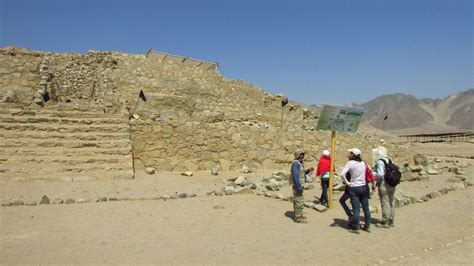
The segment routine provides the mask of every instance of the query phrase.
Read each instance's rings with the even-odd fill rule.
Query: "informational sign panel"
[[[357,108],[340,106],[328,105],[324,105],[319,118],[316,128],[317,130],[321,130],[341,132],[349,132],[353,133],[357,132],[360,123],[364,112],[364,108]]]

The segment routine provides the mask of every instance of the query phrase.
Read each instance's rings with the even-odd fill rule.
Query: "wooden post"
[[[330,171],[328,193],[328,207],[332,209],[333,203],[333,187],[334,173],[334,169],[336,157],[336,132],[332,130],[331,141],[331,154]]]

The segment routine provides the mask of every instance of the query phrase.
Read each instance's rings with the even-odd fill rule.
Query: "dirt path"
[[[351,234],[345,228],[344,215],[339,207],[324,213],[308,210],[309,224],[303,225],[296,224],[287,216],[291,214],[291,203],[269,198],[247,195],[201,197],[167,201],[147,201],[92,203],[85,204],[8,207],[0,208],[1,221],[0,226],[0,260],[4,263],[112,263],[207,264],[313,264],[317,263],[344,264],[372,264],[380,262],[393,263],[458,263],[471,264],[474,260],[472,249],[474,241],[473,188],[453,192],[425,203],[412,205],[398,209],[396,227],[391,229],[373,228],[372,233]]]

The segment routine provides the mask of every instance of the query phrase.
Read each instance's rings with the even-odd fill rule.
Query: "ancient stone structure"
[[[114,164],[123,167],[103,166],[101,175],[92,173],[97,169],[87,164],[78,163],[75,171],[91,178],[133,177],[133,171],[144,171],[145,167],[153,167],[159,171],[209,170],[214,167],[238,170],[244,165],[251,168],[286,169],[291,161],[295,147],[303,147],[307,152],[309,162],[314,161],[322,150],[329,145],[330,133],[314,131],[317,116],[303,106],[291,103],[282,108],[281,97],[273,95],[240,80],[229,80],[217,72],[172,61],[160,61],[152,57],[113,52],[89,52],[85,55],[44,53],[9,47],[0,49],[0,84],[2,119],[0,130],[3,137],[0,146],[3,151],[10,150],[0,160],[0,178],[5,179],[28,179],[35,175],[35,170],[42,168],[41,162],[33,166],[33,157],[28,167],[11,175],[16,166],[26,162],[21,155],[27,147],[49,140],[50,144],[37,144],[38,149],[29,153],[32,158],[36,153],[49,156],[50,152],[57,160],[74,157],[70,150],[76,148],[84,150],[80,158],[96,160],[98,169],[101,164],[99,159],[114,159]],[[348,148],[358,146],[367,156],[378,143],[374,137],[362,133],[338,135],[338,158],[342,165]],[[410,161],[412,154],[408,147],[396,145],[387,140],[385,145],[397,161]],[[138,97],[141,90],[145,93],[146,101]],[[18,145],[13,148],[11,143],[14,138]],[[59,160],[46,163],[60,165]],[[130,141],[133,148],[126,153]],[[9,157],[13,155],[17,156],[17,161]]]

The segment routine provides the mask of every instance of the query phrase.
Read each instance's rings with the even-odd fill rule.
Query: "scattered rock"
[[[182,172],[181,175],[191,177],[189,176],[193,176],[193,172],[189,171],[185,171],[187,172]]]
[[[246,187],[237,188],[235,191],[236,194],[244,194],[253,193],[253,191],[251,187],[252,186],[244,186]]]
[[[37,202],[35,201],[26,201],[25,200],[24,205],[31,206],[36,206],[37,204]]]
[[[432,192],[426,195],[432,199],[436,198],[442,195],[440,192],[437,191],[433,192]]]
[[[428,161],[427,157],[421,154],[418,154],[414,156],[414,163],[415,165],[426,166],[424,167],[428,166]]]
[[[424,202],[429,201],[430,197],[426,195],[424,196],[423,196],[419,199],[422,200]]]
[[[224,209],[226,208],[222,205],[216,205],[212,208],[215,209]]]
[[[276,193],[277,200],[278,199],[285,200],[286,198],[283,193],[279,192],[281,193]]]
[[[109,196],[108,201],[118,201],[118,198],[114,197],[110,197]]]
[[[224,189],[224,193],[227,195],[231,195],[236,192],[236,189],[232,186],[225,186]]]
[[[271,184],[268,184],[265,186],[267,190],[274,191],[279,191],[279,187],[278,184],[274,183],[269,183]]]
[[[2,206],[13,206],[13,202],[8,200],[9,201],[4,201],[2,202]]]
[[[284,180],[289,180],[290,178],[290,173],[286,171],[275,171],[277,172],[273,172],[273,176],[278,176],[282,178]]]
[[[56,199],[53,200],[53,204],[62,204],[65,202],[61,199],[56,198]]]
[[[456,168],[454,172],[455,172],[456,175],[462,175],[465,173],[463,171],[458,168]]]
[[[87,203],[88,202],[87,199],[81,198],[80,197],[77,201],[77,203]]]
[[[314,206],[312,208],[319,212],[323,212],[327,210],[327,207],[323,205],[319,204],[314,204]]]
[[[447,180],[447,181],[452,182],[461,182],[466,180],[466,178],[462,176],[452,176],[454,177],[449,177]]]
[[[269,192],[265,192],[264,196],[265,194],[265,197],[272,197],[272,193]]]
[[[254,170],[248,167],[249,166],[244,165],[242,168],[241,172],[244,173],[252,173],[253,171]]]
[[[71,204],[76,202],[74,201],[76,200],[70,198],[66,199],[65,203],[67,204]]]
[[[152,175],[150,174],[155,174],[155,170],[156,171],[154,167],[146,167],[146,173]]]
[[[164,201],[171,199],[171,196],[167,195],[163,195],[159,197],[161,198],[159,199],[166,200]]]
[[[465,189],[465,185],[464,182],[460,182],[458,183],[454,183],[454,184],[450,186],[453,190],[461,189]]]
[[[247,181],[243,176],[239,176],[233,183],[240,186],[244,186],[247,182]]]
[[[185,193],[180,193],[178,197],[181,198],[186,198],[189,196]]]
[[[219,168],[217,167],[213,167],[211,170],[211,175],[215,176],[219,175]]]
[[[422,172],[423,168],[423,167],[418,165],[416,166],[409,166],[408,169],[412,172],[413,172],[417,173]]]
[[[22,200],[14,200],[13,203],[14,206],[19,206],[24,205],[24,201]]]
[[[107,197],[102,197],[98,199],[97,198],[96,202],[106,202],[107,201]]]
[[[242,166],[241,172],[244,173],[251,173],[255,172],[256,167],[255,166],[253,162],[251,161],[245,161]]]
[[[39,204],[41,205],[42,204],[50,204],[50,199],[45,195],[44,195],[41,200]]]
[[[310,185],[305,185],[304,188],[304,190],[310,190],[315,188],[314,184],[308,184]]]
[[[196,193],[191,193],[187,196],[190,197],[196,197],[197,196]]]
[[[448,194],[449,190],[450,189],[444,188],[439,190],[438,191],[442,194]]]
[[[439,173],[440,172],[432,168],[430,169],[428,169],[427,172],[428,174],[433,175],[438,175]]]

